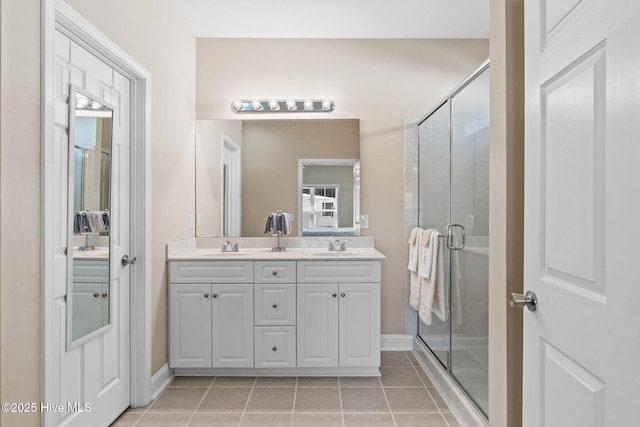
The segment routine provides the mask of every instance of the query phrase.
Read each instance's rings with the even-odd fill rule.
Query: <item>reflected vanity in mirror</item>
[[[358,159],[300,159],[298,170],[298,224],[300,236],[360,236],[360,163]]]
[[[264,237],[265,219],[270,212],[287,212],[293,215],[291,237],[311,235],[359,235],[359,219],[360,199],[359,170],[360,144],[360,124],[358,119],[259,119],[255,120],[197,120],[195,148],[196,182],[196,237]],[[350,183],[328,179],[329,184],[340,184],[339,195],[332,208],[324,201],[326,209],[334,209],[332,228],[317,227],[318,223],[327,222],[331,216],[329,212],[314,214],[316,227],[307,226],[301,231],[299,196],[302,190],[299,186],[299,163],[300,159],[313,159],[317,166],[309,165],[309,171],[325,168],[342,168]],[[321,191],[318,186],[314,191],[314,202],[322,203],[315,193]],[[324,197],[331,197],[331,190],[324,190]],[[344,159],[348,159],[346,163],[339,165]]]
[[[106,330],[110,323],[110,225],[113,220],[111,213],[111,156],[113,108],[95,96],[72,85],[70,89],[68,206],[68,248],[73,249],[67,251],[68,267],[67,299],[67,349],[86,341]]]

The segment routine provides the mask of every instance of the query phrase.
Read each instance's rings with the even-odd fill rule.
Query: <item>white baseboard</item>
[[[381,334],[381,351],[411,351],[413,347],[413,336],[409,335],[397,334]]]
[[[168,367],[168,364],[164,364],[151,378],[151,397],[154,401],[160,394],[170,383],[174,376],[173,374],[173,370]]]

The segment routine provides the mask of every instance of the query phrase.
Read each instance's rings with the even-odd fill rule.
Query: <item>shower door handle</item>
[[[461,224],[457,223],[453,223],[446,226],[447,246],[450,250],[460,250],[464,249],[465,245],[465,227]],[[456,246],[454,240],[455,235],[453,231],[453,227],[459,227],[461,230],[462,241],[460,246]]]

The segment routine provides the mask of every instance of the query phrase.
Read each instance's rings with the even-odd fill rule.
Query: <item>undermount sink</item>
[[[361,254],[357,252],[341,251],[325,251],[327,252],[314,253],[313,256],[335,257],[343,257],[356,256],[361,255]]]
[[[242,256],[249,255],[244,253],[238,252],[223,252],[217,251],[219,252],[209,252],[197,255],[200,257],[229,257]]]

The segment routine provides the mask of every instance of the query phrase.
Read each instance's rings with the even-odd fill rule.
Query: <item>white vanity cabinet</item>
[[[298,261],[298,288],[297,309],[298,313],[297,338],[297,365],[301,367],[335,366],[346,367],[369,366],[380,366],[380,261]]]
[[[169,262],[169,365],[179,375],[199,374],[228,375],[377,375],[380,362],[380,260],[325,260],[285,258],[269,260],[190,260]],[[235,368],[222,370],[216,368]]]
[[[208,262],[186,262],[170,263],[169,272],[169,316],[170,366],[176,368],[237,367],[254,367],[253,332],[253,261],[240,261]]]

